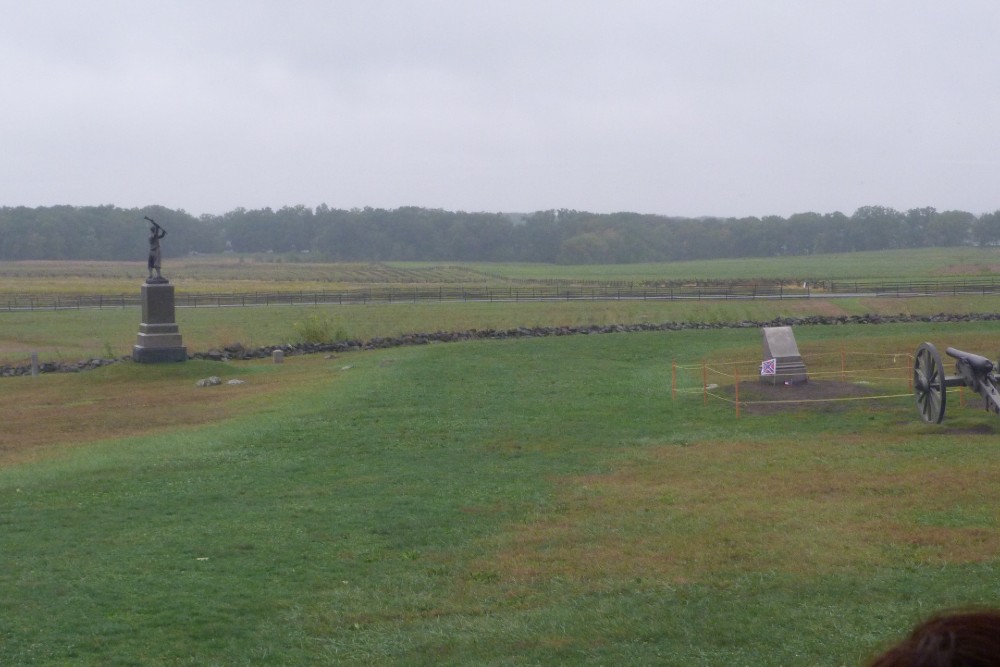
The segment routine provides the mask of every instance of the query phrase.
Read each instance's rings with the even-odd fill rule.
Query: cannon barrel
[[[987,358],[980,355],[965,352],[949,346],[946,350],[946,354],[960,361],[966,362],[975,371],[981,373],[988,373],[992,371],[994,367],[993,362]]]

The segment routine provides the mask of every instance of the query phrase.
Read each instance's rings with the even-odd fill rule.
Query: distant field
[[[982,277],[1000,273],[1000,248],[957,247],[807,256],[678,262],[651,264],[576,266],[513,264],[470,265],[492,274],[521,279],[613,280],[634,281],[680,280],[749,280],[762,279],[796,281],[863,279],[907,280],[914,279],[945,279],[958,276]]]
[[[387,286],[422,285],[491,285],[555,280],[571,282],[602,281],[651,282],[713,280],[751,281],[756,280],[797,282],[825,280],[890,280],[982,278],[1000,274],[1000,250],[993,248],[973,248],[961,247],[794,257],[762,258],[647,264],[575,266],[528,264],[432,263],[318,263],[303,261],[300,256],[198,256],[166,260],[163,272],[178,289],[201,293],[336,289],[368,285]],[[147,273],[142,262],[70,262],[34,261],[30,262],[0,262],[0,294],[47,293],[121,294],[135,292]]]
[[[870,313],[920,315],[1000,312],[1000,296],[950,296],[934,298],[859,298],[768,301],[586,301],[467,303],[414,303],[326,306],[211,307],[178,309],[176,315],[186,347],[193,353],[237,343],[250,347],[301,342],[301,324],[319,319],[336,339],[366,340],[410,333],[544,326],[577,326],[677,322],[722,323],[813,315],[862,315]],[[38,351],[41,359],[69,361],[130,355],[141,317],[138,307],[104,309],[19,312],[0,312],[0,363],[26,364],[32,351]]]
[[[430,264],[399,266],[382,263],[354,263],[332,264],[286,261],[279,257],[264,256],[247,258],[225,255],[221,256],[200,256],[166,261],[163,273],[177,289],[201,293],[299,290],[325,290],[368,285],[450,285],[458,283],[477,284],[487,282],[489,278],[471,267]],[[144,264],[133,262],[75,262],[32,261],[28,262],[0,262],[0,294],[97,294],[134,293],[147,275]]]
[[[297,325],[310,318],[320,318],[336,337],[362,340],[417,332],[527,326],[574,326],[653,322],[731,322],[788,316],[881,313],[898,314],[974,313],[1000,311],[1000,296],[955,296],[911,299],[862,298],[798,301],[620,301],[517,303],[434,303],[246,308],[180,308],[177,317],[185,343],[191,351],[205,351],[237,342],[249,347],[297,342],[302,336]],[[502,264],[441,265],[429,263],[321,264],[273,256],[200,256],[171,260],[164,271],[180,293],[215,293],[325,290],[392,285],[498,285],[536,281],[647,281],[713,279],[799,280],[806,276],[830,279],[922,279],[953,277],[980,277],[993,266],[994,249],[957,248],[839,255],[641,265],[560,267],[548,265]],[[132,307],[94,311],[0,312],[0,363],[25,363],[33,350],[44,360],[68,360],[129,355],[138,326],[139,311]],[[140,263],[88,262],[0,262],[0,294],[136,294],[146,272]]]

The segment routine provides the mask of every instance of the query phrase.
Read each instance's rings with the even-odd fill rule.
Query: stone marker
[[[31,351],[31,376],[35,377],[39,375],[39,360],[37,351]]]
[[[275,349],[272,353],[273,364],[279,364],[283,363],[284,359],[284,354],[283,350],[279,349]]]
[[[774,385],[803,383],[807,381],[806,369],[798,349],[791,326],[762,328],[763,355],[761,369],[761,382]]]

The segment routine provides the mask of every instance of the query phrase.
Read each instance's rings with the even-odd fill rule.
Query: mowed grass
[[[6,602],[0,613],[0,664],[421,664],[854,665],[932,610],[973,603],[995,603],[1000,594],[999,455],[994,415],[953,405],[943,426],[924,425],[909,398],[853,403],[835,410],[799,409],[735,418],[731,404],[687,396],[670,400],[671,359],[737,361],[759,353],[759,333],[753,329],[588,336],[463,343],[289,359],[285,364],[203,362],[150,368],[128,364],[70,376],[15,379],[1,384],[3,418],[73,396],[101,403],[109,422],[137,422],[136,431],[71,447],[77,438],[39,419],[32,463],[4,463],[0,473],[0,583]],[[977,344],[991,339],[995,323],[798,328],[797,339],[806,350],[836,350],[844,341],[877,351],[910,350],[916,340]],[[199,389],[192,382],[208,374],[245,379],[247,384]],[[183,417],[200,402],[215,418]],[[132,386],[143,401],[134,405],[118,385]],[[178,429],[162,428],[176,409]]]

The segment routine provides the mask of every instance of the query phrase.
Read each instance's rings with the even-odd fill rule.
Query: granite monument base
[[[807,382],[808,378],[805,365],[799,352],[792,328],[786,327],[764,327],[762,331],[763,353],[762,371],[760,379],[762,383],[775,385],[786,384],[797,384]],[[770,373],[763,372],[768,365]]]
[[[143,284],[141,289],[142,301],[142,320],[132,355],[133,360],[140,363],[155,363],[187,361],[187,352],[182,343],[182,338],[175,320],[174,288],[166,279],[154,279]]]

